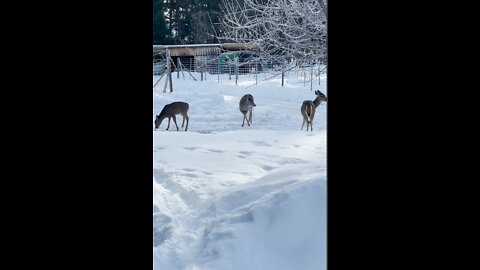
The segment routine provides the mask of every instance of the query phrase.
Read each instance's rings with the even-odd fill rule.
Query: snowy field
[[[153,250],[155,270],[319,270],[326,269],[326,115],[327,103],[322,102],[316,110],[312,131],[299,131],[303,120],[299,110],[303,100],[312,100],[316,97],[314,91],[319,89],[328,97],[325,75],[314,81],[312,91],[309,83],[303,80],[302,74],[292,71],[288,75],[285,86],[281,88],[281,75],[266,81],[261,81],[273,74],[259,74],[255,86],[255,75],[241,75],[237,86],[233,75],[230,81],[228,75],[208,75],[207,80],[200,81],[200,74],[193,73],[197,80],[172,74],[174,93],[163,93],[164,77],[153,90],[154,100],[152,116],[153,146]],[[164,120],[159,129],[154,130],[153,122],[164,106],[174,101],[184,101],[190,104],[189,114],[190,120],[188,131],[177,132],[172,120],[170,130],[166,131],[168,119]],[[253,110],[253,125],[241,127],[243,117],[238,108],[239,99],[246,93],[254,95],[256,106]],[[180,129],[182,118],[179,114],[176,119]],[[154,76],[153,84],[160,78]]]

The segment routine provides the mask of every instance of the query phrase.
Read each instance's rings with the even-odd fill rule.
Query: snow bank
[[[277,172],[260,179],[243,187],[237,187],[213,201],[205,214],[216,216],[206,224],[199,249],[197,269],[223,269],[227,270],[246,269],[275,269],[279,270],[304,269],[326,269],[326,229],[325,225],[326,215],[326,186],[325,175],[309,180],[299,180],[299,175],[292,173],[291,168],[284,171]],[[318,175],[316,168],[302,167],[303,177],[308,179],[313,175]]]
[[[258,270],[326,269],[326,104],[322,103],[318,108],[313,126],[314,131],[300,131],[302,121],[300,107],[303,100],[316,98],[314,93],[291,73],[286,87],[281,87],[278,80],[263,82],[253,87],[244,88],[255,83],[254,76],[243,76],[238,85],[224,77],[219,83],[216,76],[209,76],[207,81],[182,80],[174,78],[174,93],[161,93],[162,87],[154,89],[152,128],[154,116],[160,112],[164,105],[179,100],[190,103],[190,120],[188,132],[177,132],[175,128],[165,131],[166,121],[153,134],[153,250],[155,270]],[[238,102],[245,93],[253,94],[257,105],[254,109],[252,126],[241,127],[242,116],[238,109]],[[324,81],[319,89],[327,95]]]

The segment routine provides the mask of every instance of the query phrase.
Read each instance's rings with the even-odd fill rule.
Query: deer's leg
[[[186,124],[185,131],[187,131],[188,125],[188,119],[189,121],[188,116],[186,113],[182,113],[183,118],[181,127],[182,127],[183,129],[184,125],[186,119]]]
[[[301,130],[303,130],[303,128],[305,124],[306,121],[307,123],[307,131],[308,129],[308,117],[306,113],[306,110],[305,101],[301,108],[301,111],[300,109],[303,119]]]
[[[310,130],[313,131],[313,119],[314,121],[315,110],[313,110],[311,115],[310,118]]]
[[[170,117],[168,117],[168,124],[166,130],[168,130],[170,125]]]
[[[174,115],[172,116],[173,120],[173,121],[177,129],[178,132],[179,130],[176,120],[176,116]]]
[[[250,108],[249,111],[249,122],[252,123],[252,108]]]

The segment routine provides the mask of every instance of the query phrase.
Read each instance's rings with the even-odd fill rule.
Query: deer
[[[306,123],[307,123],[307,127],[306,129],[308,132],[308,128],[310,124],[310,131],[314,131],[312,125],[315,114],[316,109],[320,104],[323,101],[327,101],[327,97],[320,91],[316,89],[315,93],[317,96],[314,101],[310,100],[307,100],[303,101],[301,108],[301,113],[303,117],[303,121],[301,129],[302,131],[305,124]]]
[[[317,107],[318,107],[322,101],[327,101],[327,97],[319,90],[316,90],[315,93],[317,96],[313,102],[316,108]]]
[[[247,124],[249,127],[252,122],[252,109],[257,105],[254,103],[254,99],[252,95],[250,94],[245,94],[240,100],[239,105],[239,109],[240,111],[243,115],[242,127],[244,127],[245,120],[247,120]],[[249,113],[249,118],[246,117],[247,113]]]
[[[183,118],[182,124],[181,127],[184,128],[185,118],[186,120],[185,132],[188,129],[189,117],[187,113],[189,109],[189,104],[185,102],[177,101],[172,103],[165,105],[159,115],[156,115],[155,124],[155,130],[159,128],[163,120],[167,117],[168,117],[168,125],[166,129],[167,130],[169,129],[170,123],[170,119],[173,118],[173,122],[175,123],[177,130],[179,132],[179,128],[176,121],[176,116],[177,114],[181,114]]]

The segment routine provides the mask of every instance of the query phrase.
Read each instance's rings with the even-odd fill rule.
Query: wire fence
[[[234,80],[238,84],[239,76],[244,75],[255,76],[255,83],[268,80],[280,76],[282,77],[281,84],[284,85],[284,77],[288,74],[291,79],[291,71],[295,74],[298,82],[303,83],[305,88],[309,85],[312,90],[316,79],[320,86],[322,75],[326,75],[326,65],[320,65],[313,63],[297,63],[293,62],[289,63],[282,63],[271,61],[261,61],[245,53],[231,52],[216,55],[184,56],[171,56],[167,53],[160,57],[154,57],[153,69],[154,81],[153,89],[157,86],[162,79],[165,81],[163,91],[166,92],[167,86],[167,82],[171,82],[171,77],[204,81],[209,76],[213,76],[220,82],[221,78],[225,79],[225,76],[220,76],[220,74],[228,74],[228,80]],[[173,92],[173,87],[170,85],[170,92]],[[170,70],[167,66],[170,65]]]

